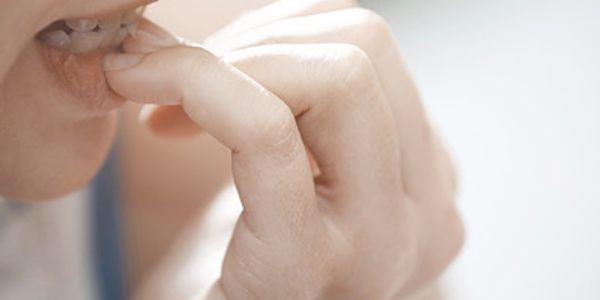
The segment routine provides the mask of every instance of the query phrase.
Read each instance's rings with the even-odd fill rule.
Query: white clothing
[[[0,198],[0,300],[67,300],[96,299],[95,282],[93,274],[90,221],[89,214],[89,192],[81,191],[64,198],[46,203],[20,203]]]

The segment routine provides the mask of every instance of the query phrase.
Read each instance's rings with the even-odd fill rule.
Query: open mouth
[[[71,115],[86,116],[100,116],[112,111],[125,103],[125,99],[113,92],[106,82],[102,64],[102,59],[106,53],[118,51],[126,38],[136,30],[138,23],[142,16],[145,6],[141,6],[101,17],[93,18],[81,18],[55,21],[37,34],[34,42],[35,59],[31,60],[41,63],[45,80],[53,83],[54,98],[62,104],[57,106],[67,109]]]
[[[138,20],[143,13],[145,6],[143,6],[101,19],[81,19],[63,20],[57,21],[47,27],[38,34],[38,38],[44,43],[55,48],[77,54],[82,54],[106,48],[118,48],[128,35],[134,31],[137,25]]]

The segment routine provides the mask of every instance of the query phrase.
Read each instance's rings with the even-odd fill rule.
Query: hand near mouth
[[[260,13],[255,14],[269,22],[249,22],[253,27],[240,30],[211,45],[220,51],[219,57],[201,47],[185,45],[150,23],[141,24],[137,35],[125,42],[126,54],[109,54],[104,62],[108,83],[115,92],[137,102],[161,105],[181,105],[168,117],[185,119],[181,126],[200,126],[231,150],[234,178],[244,210],[239,219],[224,262],[221,276],[208,296],[213,299],[402,299],[429,285],[442,271],[456,254],[462,242],[462,229],[453,201],[455,186],[452,167],[438,139],[430,127],[413,85],[406,74],[399,53],[384,21],[371,12],[356,8],[343,1],[319,1],[331,5],[325,10],[309,6],[278,17],[266,18]],[[313,172],[306,148],[314,157],[320,172]]]

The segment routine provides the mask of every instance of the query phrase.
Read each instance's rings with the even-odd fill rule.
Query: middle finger
[[[443,150],[429,124],[426,113],[414,84],[407,72],[393,36],[385,20],[371,11],[360,8],[353,8],[301,17],[291,18],[268,24],[228,40],[217,46],[218,51],[225,53],[261,45],[280,44],[331,43],[345,43],[354,45],[362,49],[372,61],[381,84],[394,114],[402,159],[403,184],[407,193],[415,200],[429,202],[440,200],[450,200],[454,190],[454,182],[445,160]]]
[[[223,58],[274,93],[289,106],[298,120],[298,125],[304,141],[314,155],[322,173],[317,179],[317,187],[322,192],[326,191],[326,196],[334,206],[348,212],[354,217],[367,213],[395,210],[404,202],[397,200],[402,196],[397,137],[392,114],[368,57],[357,47],[345,44],[328,44],[324,45],[273,45],[247,49],[229,54]]]

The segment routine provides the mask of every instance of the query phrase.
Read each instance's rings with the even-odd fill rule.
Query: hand
[[[233,172],[244,210],[239,219],[223,265],[222,275],[209,297],[233,299],[387,299],[407,296],[435,279],[456,254],[462,242],[462,229],[453,201],[455,187],[452,169],[446,154],[428,123],[414,88],[405,72],[397,49],[385,22],[373,13],[359,8],[346,8],[353,4],[342,1],[320,1],[318,6],[309,5],[291,12],[283,5],[247,17],[243,29],[235,28],[208,42],[222,55],[217,56],[199,47],[179,45],[150,23],[142,24],[140,34],[126,43],[126,51],[139,54],[113,55],[106,59],[107,78],[113,89],[129,99],[144,103],[181,105],[186,116],[232,150]],[[314,157],[319,170],[314,178],[310,157]],[[169,118],[184,118],[170,109]],[[161,127],[160,122],[160,118],[154,120],[156,129]],[[178,126],[185,127],[190,125],[182,120]],[[152,113],[160,116],[160,108]]]

